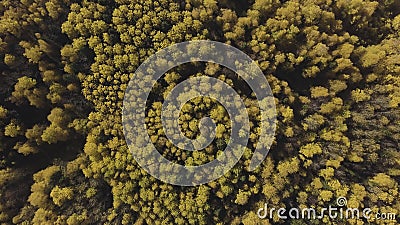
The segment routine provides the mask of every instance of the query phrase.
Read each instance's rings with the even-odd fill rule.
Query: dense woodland
[[[255,212],[267,202],[269,207],[324,207],[335,204],[338,197],[347,197],[349,207],[370,207],[375,212],[391,212],[400,215],[400,0],[290,0],[286,1],[268,0],[83,0],[1,0],[0,6],[0,224],[253,224],[398,224],[400,220],[346,220],[325,218],[312,220],[259,219]],[[210,63],[180,66],[166,73],[154,89],[147,111],[147,122],[151,139],[163,155],[180,163],[199,165],[211,160],[225,147],[230,128],[229,119],[221,105],[207,98],[197,98],[190,101],[181,113],[181,126],[188,138],[198,135],[198,120],[207,114],[217,121],[216,139],[202,152],[188,152],[181,150],[167,141],[160,123],[160,108],[165,94],[178,83],[192,76],[206,75],[220,79],[242,93],[250,118],[251,132],[246,152],[235,167],[218,180],[200,186],[182,187],[166,184],[150,176],[135,162],[125,142],[121,121],[121,114],[124,92],[137,67],[149,56],[172,44],[192,40],[213,40],[229,44],[243,51],[259,64],[271,87],[275,98],[278,122],[274,143],[265,161],[254,171],[248,171],[248,165],[259,136],[259,106],[239,77],[230,70]]]

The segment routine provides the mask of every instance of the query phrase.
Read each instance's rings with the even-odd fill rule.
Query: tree
[[[4,120],[6,118],[7,114],[7,109],[3,108],[5,107],[0,106],[0,119]]]
[[[302,154],[308,158],[312,158],[315,155],[320,154],[322,153],[322,149],[318,144],[312,143],[310,143],[306,145],[301,147],[300,152]]]
[[[58,187],[60,186],[56,186],[51,190],[50,195],[51,199],[52,198],[54,203],[59,206],[63,205],[66,201],[71,200],[73,197],[73,191],[72,189],[67,187],[63,188]]]
[[[314,98],[325,97],[329,95],[328,90],[329,89],[319,86],[311,88],[311,97]]]
[[[56,143],[60,141],[65,141],[68,139],[69,135],[69,134],[68,130],[63,129],[63,128],[53,124],[52,124],[44,130],[42,135],[41,136],[42,140],[50,144]]]
[[[271,220],[258,218],[256,211],[266,203],[272,207],[319,207],[326,203],[334,203],[337,196],[347,197],[349,207],[375,206],[373,211],[396,212],[398,205],[399,148],[400,136],[399,120],[400,86],[399,8],[398,1],[311,1],[241,0],[237,1],[193,0],[176,2],[171,0],[139,1],[116,0],[109,4],[105,1],[29,0],[15,1],[3,0],[0,7],[0,171],[6,171],[0,189],[0,223],[31,224],[239,224],[290,223],[275,216]],[[184,80],[204,75],[219,79],[234,88],[246,106],[250,128],[248,144],[237,164],[222,177],[212,182],[194,187],[179,187],[158,181],[138,165],[130,152],[142,149],[129,149],[124,136],[126,132],[122,123],[122,108],[128,106],[124,100],[129,81],[141,84],[152,76],[150,68],[144,76],[135,73],[136,69],[156,52],[175,43],[194,40],[214,40],[234,46],[245,53],[257,63],[269,82],[277,111],[276,132],[271,126],[261,127],[260,114],[273,112],[272,105],[267,105],[267,112],[261,112],[260,107],[266,102],[257,98],[243,79],[228,68],[211,63],[200,62],[183,64],[168,71],[153,87],[145,107],[146,132],[133,141],[141,142],[146,134],[160,153],[169,160],[184,165],[201,165],[213,160],[230,144],[231,119],[222,105],[207,97],[194,98],[175,112],[179,117],[179,129],[190,139],[199,135],[199,120],[210,116],[216,123],[216,138],[202,151],[186,151],[172,144],[166,137],[161,119],[163,113],[162,105],[168,93]],[[176,98],[191,97],[194,89],[223,93],[223,85],[193,84]],[[251,172],[248,168],[257,146],[270,152],[262,164]],[[265,149],[266,141],[259,136],[264,128],[271,132],[272,148]],[[144,94],[142,90],[131,90],[132,106]],[[341,224],[326,217],[309,223]],[[22,187],[33,176],[31,191],[9,188]],[[206,57],[209,53],[206,48],[189,49]],[[167,170],[150,161],[152,170]],[[159,60],[157,66],[166,67],[170,60]],[[239,115],[234,119],[243,124],[244,115]],[[30,158],[41,157],[38,162],[30,163]],[[292,224],[305,224],[309,221],[297,220]],[[236,105],[233,99],[225,99],[229,104]],[[349,219],[350,224],[362,222]],[[365,220],[369,223],[379,223],[374,220]]]
[[[23,134],[24,132],[24,130],[22,126],[16,120],[12,120],[11,123],[6,126],[4,130],[4,135],[11,137],[16,137]]]
[[[352,97],[356,102],[365,101],[370,99],[370,95],[367,93],[370,91],[366,90],[368,91],[358,89],[351,91]]]

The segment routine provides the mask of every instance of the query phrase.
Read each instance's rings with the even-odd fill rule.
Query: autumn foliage
[[[398,220],[332,220],[327,217],[310,221],[304,220],[258,219],[256,211],[266,203],[271,207],[323,207],[336,204],[337,197],[346,197],[350,207],[370,207],[376,211],[400,213],[399,188],[400,170],[400,3],[396,0],[336,0],[240,0],[236,1],[194,0],[81,0],[1,0],[0,8],[0,224],[7,224],[284,224],[398,224]],[[224,81],[240,93],[249,113],[251,133],[245,153],[235,167],[218,180],[196,187],[180,187],[166,184],[150,176],[135,162],[125,142],[121,120],[124,93],[130,79],[138,79],[133,73],[143,61],[157,51],[175,43],[204,39],[227,43],[243,51],[259,64],[270,85],[276,101],[278,123],[274,143],[266,159],[255,171],[249,171],[248,166],[260,134],[260,112],[257,101],[239,76],[226,68],[210,63],[185,64],[167,72],[153,89],[147,107],[146,121],[149,136],[159,151],[167,158],[183,164],[198,165],[211,161],[226,147],[231,125],[225,110],[218,102],[206,97],[191,99],[180,112],[181,131],[189,138],[198,136],[198,123],[202,117],[209,116],[217,122],[215,140],[203,151],[189,152],[172,145],[166,138],[160,121],[162,103],[166,94],[180,82],[190,77],[206,75]]]

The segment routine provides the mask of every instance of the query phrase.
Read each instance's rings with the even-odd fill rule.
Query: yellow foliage
[[[323,190],[319,193],[319,197],[322,201],[326,202],[330,201],[333,196],[333,193],[331,191],[327,190]]]
[[[63,188],[58,187],[60,186],[55,186],[52,190],[50,194],[50,196],[53,200],[53,201],[56,205],[61,206],[65,201],[70,200],[73,198],[73,191],[72,189],[67,187]]]
[[[366,101],[370,99],[370,95],[366,92],[369,92],[364,90],[358,89],[351,91],[352,99],[357,102]]]
[[[315,155],[320,154],[322,153],[322,149],[320,145],[318,144],[313,143],[309,143],[308,145],[302,146],[299,152],[309,158],[311,158]]]
[[[325,97],[329,95],[328,89],[324,87],[318,86],[314,87],[313,87],[309,90],[311,90],[311,97],[314,98]]]

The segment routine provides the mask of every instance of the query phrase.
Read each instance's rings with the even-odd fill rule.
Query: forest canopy
[[[257,216],[257,210],[266,204],[277,209],[294,207],[320,209],[329,205],[336,206],[338,197],[347,198],[347,208],[370,207],[373,213],[400,213],[400,9],[400,0],[286,0],[220,0],[1,0],[0,8],[0,224],[246,224],[400,224],[399,218],[380,220],[375,217],[343,220],[339,218],[294,219],[270,218],[262,219]],[[179,115],[179,124],[185,136],[192,139],[199,135],[198,122],[206,115],[216,121],[216,138],[202,151],[188,152],[175,146],[167,139],[160,121],[162,104],[167,94],[178,84],[191,77],[208,76],[225,82],[240,94],[249,115],[250,132],[247,146],[237,165],[217,180],[199,186],[183,187],[167,184],[151,176],[135,162],[125,141],[121,116],[125,91],[131,79],[141,79],[134,74],[140,64],[159,50],[177,43],[194,40],[212,40],[228,44],[242,51],[258,64],[269,83],[276,103],[277,125],[274,142],[267,157],[253,172],[248,167],[260,135],[260,107],[248,87],[239,76],[227,68],[211,63],[194,63],[181,65],[165,73],[153,88],[146,106],[146,122],[150,139],[164,157],[181,164],[200,165],[213,160],[227,146],[231,128],[230,119],[222,105],[207,97],[195,98],[186,103]]]

